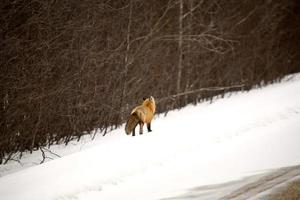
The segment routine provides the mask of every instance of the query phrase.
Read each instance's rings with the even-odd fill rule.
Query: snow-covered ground
[[[196,106],[190,105],[181,110],[169,112],[166,118],[160,115],[155,118],[152,125],[153,132],[133,137],[125,135],[123,128],[114,131],[104,137],[99,137],[89,143],[87,138],[76,145],[51,147],[51,151],[64,156],[40,165],[31,166],[33,162],[37,162],[41,159],[39,151],[31,155],[25,155],[22,161],[24,168],[13,162],[0,167],[0,200],[72,200],[127,199],[131,200],[164,199],[184,194],[192,188],[244,179],[251,175],[256,175],[271,169],[300,164],[300,74],[288,76],[285,81],[247,92],[230,94],[225,98],[216,100],[213,104],[201,103]],[[209,197],[215,200],[218,195]]]

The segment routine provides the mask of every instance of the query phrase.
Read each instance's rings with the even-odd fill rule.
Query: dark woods
[[[299,34],[299,2],[295,0],[284,1],[280,0],[213,0],[209,1],[199,0],[149,0],[145,1],[139,0],[94,0],[74,1],[70,0],[48,1],[2,0],[0,7],[0,62],[1,66],[0,85],[0,119],[0,159],[2,163],[15,158],[17,152],[31,151],[56,143],[67,143],[74,139],[79,140],[81,136],[97,128],[104,134],[122,124],[130,111],[142,97],[152,95],[158,99],[158,111],[163,112],[203,100],[208,100],[215,96],[231,90],[249,89],[254,85],[278,80],[285,75],[299,71]]]

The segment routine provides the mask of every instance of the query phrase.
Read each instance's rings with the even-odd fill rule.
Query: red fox
[[[135,129],[138,123],[140,125],[140,129],[139,133],[142,134],[143,134],[143,127],[144,123],[146,123],[148,132],[151,132],[151,122],[153,118],[156,108],[156,106],[154,98],[151,96],[148,98],[143,98],[144,101],[143,101],[142,105],[138,106],[133,109],[129,118],[127,122],[125,127],[125,131],[127,135],[130,135],[132,131],[132,136],[135,136]]]

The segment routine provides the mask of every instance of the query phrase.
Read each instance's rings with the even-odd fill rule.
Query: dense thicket
[[[299,41],[299,2],[295,0],[284,1],[280,0],[159,0],[84,0],[80,1],[68,0],[36,0],[32,1],[18,0],[2,0],[0,7],[0,63],[1,67],[0,84],[0,113],[0,160],[5,161],[12,158],[15,152],[31,151],[46,145],[78,139],[84,134],[90,133],[97,128],[105,132],[123,123],[130,110],[144,96],[152,95],[158,99],[158,111],[163,112],[218,95],[231,89],[247,89],[256,84],[280,79],[283,75],[296,72],[300,70]]]

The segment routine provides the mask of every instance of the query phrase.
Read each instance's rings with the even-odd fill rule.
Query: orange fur
[[[138,106],[133,109],[129,118],[127,122],[125,127],[125,131],[127,135],[131,134],[132,131],[133,133],[133,137],[135,134],[135,128],[139,123],[140,127],[140,134],[144,133],[143,132],[143,126],[146,122],[148,130],[149,133],[151,130],[151,122],[154,116],[156,110],[156,106],[154,98],[152,96],[150,97],[145,99],[142,105]]]

